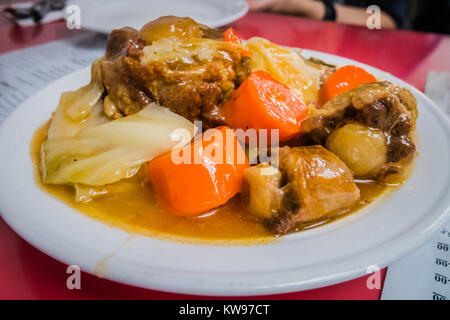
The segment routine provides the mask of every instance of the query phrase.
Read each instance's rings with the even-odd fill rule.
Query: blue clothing
[[[376,5],[380,7],[380,9],[392,17],[396,23],[398,28],[402,28],[406,27],[407,17],[407,0],[342,0],[334,2],[341,3],[347,5],[359,7],[367,7],[371,5]]]

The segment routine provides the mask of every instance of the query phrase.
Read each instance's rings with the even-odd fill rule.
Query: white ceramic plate
[[[330,224],[315,229],[286,236],[278,242],[264,245],[234,246],[219,246],[197,245],[166,241],[136,235],[131,237],[125,232],[94,221],[44,192],[35,185],[30,157],[30,143],[34,131],[48,119],[58,103],[60,92],[75,89],[89,81],[90,73],[87,68],[63,78],[44,89],[17,108],[0,128],[0,210],[6,222],[27,241],[51,256],[65,263],[79,265],[85,272],[94,273],[96,266],[101,260],[105,278],[142,287],[182,293],[216,295],[251,295],[277,293],[308,289],[332,284],[364,275],[369,265],[383,267],[413,250],[430,238],[450,213],[450,125],[445,115],[422,93],[399,79],[371,67],[340,57],[305,50],[304,55],[311,55],[337,65],[356,64],[364,67],[381,79],[387,79],[409,88],[418,99],[419,113],[417,128],[419,134],[418,155],[412,176],[399,190],[376,201],[361,211]]]
[[[248,6],[245,0],[149,0],[129,0],[125,1],[119,0],[71,0],[70,4],[78,5],[81,10],[81,28],[108,34],[111,30],[125,26],[129,26],[138,29],[148,22],[165,15],[186,16],[190,17],[200,23],[213,27],[223,26],[236,20],[246,14],[248,10]]]

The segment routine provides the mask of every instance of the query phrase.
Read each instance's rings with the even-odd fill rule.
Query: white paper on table
[[[381,299],[388,300],[450,300],[450,223],[446,223],[448,224],[429,242],[417,250],[412,254],[390,265],[387,272]]]
[[[428,96],[450,117],[450,73],[446,72],[437,72],[432,71],[428,75],[425,91]]]
[[[442,300],[450,300],[450,220],[433,239],[410,255],[392,264],[388,268],[381,298],[386,300],[401,299]],[[426,87],[426,94],[450,117],[450,73],[429,72]]]
[[[96,59],[100,57],[104,54],[106,40],[106,36],[90,33],[85,33],[72,38],[56,41],[42,45],[0,55],[0,123],[16,107],[26,99],[50,83],[70,73],[90,65]]]

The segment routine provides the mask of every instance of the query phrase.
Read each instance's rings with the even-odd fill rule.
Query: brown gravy
[[[127,231],[144,235],[186,242],[202,242],[226,244],[249,244],[270,242],[277,239],[272,234],[265,230],[261,222],[247,213],[240,199],[236,197],[223,206],[211,212],[195,217],[185,217],[173,215],[165,211],[157,204],[150,185],[145,178],[144,174],[138,174],[129,179],[120,181],[107,187],[108,194],[99,197],[87,203],[75,202],[74,188],[71,186],[43,184],[39,168],[41,143],[46,139],[49,123],[36,130],[31,147],[31,157],[36,169],[36,181],[40,188],[51,194],[70,206],[92,218]],[[346,210],[332,218],[324,218],[318,221],[299,226],[299,231],[325,224],[352,213],[367,205],[382,194],[388,187],[373,182],[357,183],[361,193],[361,199],[358,205],[350,210]]]

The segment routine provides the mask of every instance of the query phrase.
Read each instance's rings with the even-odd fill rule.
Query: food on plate
[[[194,215],[208,211],[224,204],[241,191],[243,172],[248,165],[246,156],[236,137],[230,129],[224,126],[208,130],[197,140],[173,154],[172,152],[164,154],[151,161],[148,166],[148,173],[158,200],[168,211],[180,215]],[[215,148],[217,153],[213,154],[204,151],[209,148]],[[179,158],[175,159],[178,154]]]
[[[92,63],[90,83],[78,90],[62,93],[59,103],[49,122],[36,132],[32,148],[40,185],[49,192],[84,213],[121,228],[154,236],[168,236],[209,240],[240,240],[273,238],[327,223],[354,212],[375,200],[392,185],[401,186],[416,155],[416,121],[418,116],[416,100],[408,90],[398,85],[379,79],[360,66],[337,66],[313,57],[304,58],[302,50],[284,47],[261,38],[253,38],[243,41],[232,27],[224,31],[202,25],[187,17],[165,16],[150,22],[138,30],[127,27],[112,31],[108,38],[105,55]],[[248,138],[253,134],[258,138],[253,142]]]
[[[250,64],[251,71],[262,70],[267,72],[273,76],[273,77],[291,88],[298,97],[307,105],[317,103],[319,99],[319,91],[321,82],[325,80],[325,75],[329,72],[330,66],[323,64],[318,60],[313,59],[309,60],[302,58],[297,50],[281,46],[262,38],[254,37],[248,40],[246,44],[251,53]]]
[[[52,120],[48,132],[48,138],[70,138],[84,126],[103,123],[109,121],[102,111],[103,106],[102,97],[104,90],[100,75],[100,60],[96,60],[92,65],[91,70],[91,80],[89,84],[74,91],[62,92],[58,106],[52,117]]]
[[[332,99],[337,95],[348,91],[351,89],[355,88],[362,84],[375,82],[377,81],[375,77],[362,68],[356,66],[348,65],[342,67],[338,69],[330,75],[325,83],[321,89],[322,101],[326,102]]]
[[[284,141],[288,140],[300,132],[301,124],[308,116],[308,110],[304,102],[297,97],[289,87],[273,78],[270,74],[264,71],[259,70],[253,72],[233,93],[224,106],[226,120],[233,128],[250,129],[279,129],[279,140]]]
[[[139,31],[129,28],[124,28],[112,31],[108,39],[105,56],[101,62],[101,76],[111,102],[105,107],[105,113],[113,120],[138,112],[152,101],[166,107],[191,121],[201,120],[210,126],[225,123],[220,106],[249,74],[249,58],[246,54],[247,50],[242,44],[225,41],[221,38],[217,39],[212,31],[208,27],[199,25],[189,18],[164,17],[147,24]]]
[[[360,199],[360,192],[353,179],[353,172],[334,154],[321,146],[316,145],[290,148],[286,146],[279,150],[279,169],[274,168],[271,172],[261,164],[248,169],[245,174],[249,182],[250,211],[262,219],[267,228],[279,236],[294,230],[298,227],[298,223],[316,221],[330,214],[334,214],[340,210],[350,208]],[[266,198],[263,203],[268,203],[263,206],[259,205],[263,191]]]
[[[314,143],[324,144],[332,151],[336,153],[353,170],[357,178],[371,178],[381,181],[386,181],[393,174],[402,174],[416,154],[415,137],[415,125],[418,114],[416,100],[410,92],[406,89],[386,81],[363,84],[339,95],[326,103],[320,108],[310,110],[310,118],[303,124],[304,138],[308,138]],[[347,125],[353,122],[360,125]],[[375,159],[370,160],[369,157],[374,157]],[[372,152],[371,156],[366,153]]]
[[[223,39],[224,41],[236,44],[242,44],[242,41],[238,34],[237,34],[233,28],[228,28],[223,34]],[[245,56],[249,56],[251,55],[251,51],[247,49],[243,51],[243,55]]]
[[[353,172],[355,176],[362,177],[376,175],[387,162],[387,138],[383,131],[379,129],[369,127],[359,123],[351,122],[335,130],[328,138],[326,142],[327,148],[341,158]]]
[[[188,143],[194,132],[194,127],[191,122],[165,108],[158,106],[153,103],[146,107],[136,114],[113,121],[91,126],[87,125],[71,137],[59,137],[49,138],[42,144],[41,155],[41,169],[43,182],[56,184],[67,183],[79,183],[96,186],[112,183],[131,176],[139,169],[140,165],[151,160],[156,156],[171,149],[174,145],[186,138]],[[180,136],[175,136],[175,130],[180,132]]]

